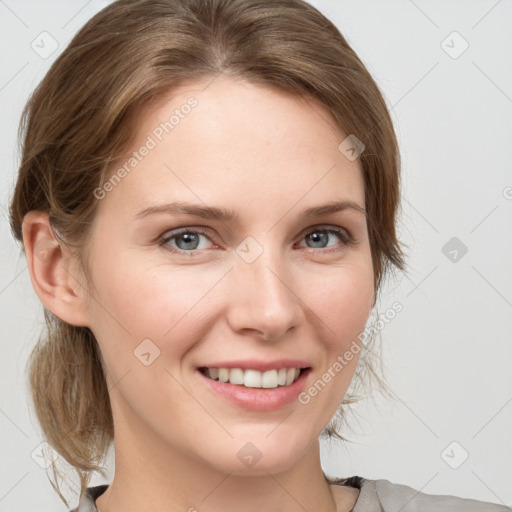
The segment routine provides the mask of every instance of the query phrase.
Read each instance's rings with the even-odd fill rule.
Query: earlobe
[[[25,215],[22,228],[25,251],[27,263],[33,288],[41,301],[52,313],[67,323],[77,326],[89,326],[84,299],[86,292],[70,270],[71,255],[68,249],[54,234],[50,226],[48,213],[38,211],[30,211]]]

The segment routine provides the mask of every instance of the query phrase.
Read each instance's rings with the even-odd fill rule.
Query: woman
[[[29,374],[35,409],[47,441],[76,469],[82,482],[78,511],[127,512],[138,510],[285,511],[507,510],[497,505],[450,496],[431,496],[385,480],[370,480],[357,476],[330,480],[321,469],[318,438],[322,433],[343,438],[334,419],[343,420],[350,382],[365,372],[355,372],[365,345],[365,326],[385,277],[393,268],[404,270],[404,256],[394,228],[399,204],[399,153],[391,120],[377,85],[334,25],[302,0],[165,0],[114,2],[86,24],[54,64],[26,106],[22,164],[10,208],[14,236],[23,243],[33,287],[44,305],[48,330],[31,355]],[[114,442],[116,475],[110,485],[88,487],[89,477]]]

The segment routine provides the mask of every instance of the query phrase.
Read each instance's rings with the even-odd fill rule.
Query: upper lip
[[[199,368],[229,368],[252,369],[260,371],[266,371],[274,369],[289,368],[299,368],[299,369],[312,367],[307,361],[296,359],[279,359],[271,361],[265,361],[253,359],[250,360],[246,359],[244,360],[221,361],[219,362],[211,363],[199,366]]]

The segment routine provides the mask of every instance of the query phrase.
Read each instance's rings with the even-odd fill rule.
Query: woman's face
[[[279,471],[290,467],[310,451],[344,397],[358,361],[359,334],[363,331],[373,303],[374,279],[365,215],[356,206],[329,212],[325,207],[346,200],[364,209],[364,183],[358,160],[349,159],[337,148],[347,135],[336,128],[328,112],[317,104],[268,88],[222,77],[212,82],[184,86],[151,106],[137,121],[135,143],[113,170],[115,177],[95,195],[101,198],[89,248],[89,267],[94,284],[93,299],[86,301],[88,324],[99,342],[111,398],[117,446],[152,459],[177,453],[226,472]],[[295,379],[294,369],[306,368],[292,386],[282,385],[284,375]],[[205,367],[224,380],[228,374],[234,383],[216,381],[203,374]]]

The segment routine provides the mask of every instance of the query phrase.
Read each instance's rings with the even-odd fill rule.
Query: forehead
[[[347,135],[335,122],[330,112],[316,101],[273,88],[221,76],[214,80],[193,83],[179,87],[139,112],[134,121],[135,138],[129,150],[116,163],[111,172],[124,168],[123,179],[109,195],[107,202],[122,200],[130,210],[172,200],[199,200],[207,204],[229,201],[230,207],[246,207],[249,201],[259,205],[276,203],[282,207],[301,201],[317,203],[319,199],[325,200],[346,199],[357,200],[364,207],[364,187],[359,160],[351,161],[337,148]]]

